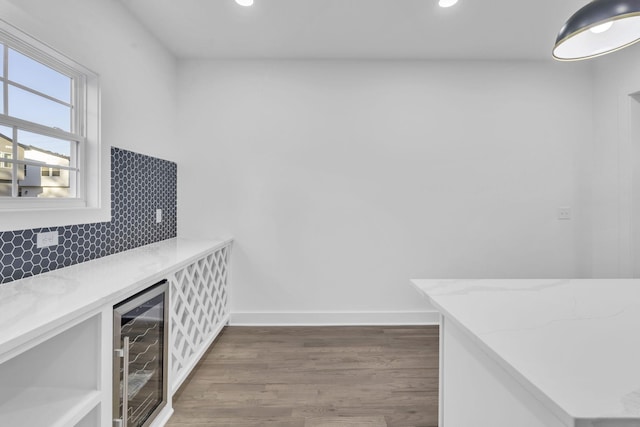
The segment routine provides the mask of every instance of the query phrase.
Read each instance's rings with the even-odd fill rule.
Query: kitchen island
[[[525,280],[412,280],[414,284],[440,313],[440,427],[640,427],[640,279],[585,279],[557,280],[529,279]]]

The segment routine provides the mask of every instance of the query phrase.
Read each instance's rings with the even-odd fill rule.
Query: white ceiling
[[[548,59],[558,31],[567,18],[589,0],[460,0],[456,6],[446,9],[439,8],[436,0],[256,0],[252,7],[241,7],[232,0],[121,0],[134,15],[164,44],[179,58],[304,58],[397,59]]]

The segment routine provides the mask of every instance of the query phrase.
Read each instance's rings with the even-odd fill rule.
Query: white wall
[[[0,0],[0,18],[17,27],[92,70],[100,75],[102,103],[102,143],[165,158],[171,158],[175,150],[174,142],[176,62],[172,55],[144,30],[118,0]]]
[[[558,206],[572,206],[579,192],[579,150],[592,136],[592,102],[591,77],[587,65],[544,62],[480,62],[186,61],[179,66],[179,98],[180,128],[179,233],[206,236],[234,235],[232,311],[242,314],[237,321],[323,321],[333,317],[290,314],[304,312],[419,312],[429,309],[409,285],[409,278],[573,277],[580,274],[575,256],[582,241],[576,233],[581,221],[557,221]]]
[[[263,313],[330,312],[418,312],[428,309],[407,284],[410,277],[549,277],[630,275],[640,251],[634,251],[630,230],[640,234],[640,226],[633,225],[633,173],[629,93],[640,90],[638,46],[595,61],[595,102],[589,65],[524,62],[406,62],[288,61],[184,62],[178,71],[175,59],[116,0],[0,0],[1,17],[100,74],[102,89],[102,142],[179,162],[179,232],[201,236],[233,235],[236,239],[233,262],[233,310],[269,318]],[[564,222],[555,219],[557,206],[573,206],[574,221]],[[401,319],[377,314],[367,319]]]
[[[592,241],[590,257],[588,261],[592,266],[591,274],[595,277],[640,277],[640,103],[628,95],[640,91],[640,46],[636,45],[623,50],[594,60],[594,101],[595,137],[590,148],[591,191],[587,207],[592,213],[592,226],[589,237]]]

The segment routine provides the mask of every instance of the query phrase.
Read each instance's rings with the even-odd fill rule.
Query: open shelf
[[[24,389],[6,388],[2,387],[0,391],[0,399],[2,403],[0,410],[2,415],[1,424],[9,426],[42,426],[59,427],[74,426],[100,403],[101,395],[98,391],[54,388],[44,388],[32,387]]]
[[[5,362],[0,365],[0,426],[33,427],[39,426],[56,427],[73,427],[77,424],[86,425],[99,425],[90,421],[93,417],[84,418],[99,406],[103,396],[98,386],[99,380],[101,356],[100,352],[101,322],[101,315],[97,314],[69,328]]]
[[[101,426],[100,419],[100,413],[101,405],[97,405],[86,415],[77,423],[76,422],[75,427],[96,427]]]

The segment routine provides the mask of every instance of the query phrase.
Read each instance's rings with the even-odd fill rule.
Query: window
[[[97,75],[64,55],[0,20],[0,231],[110,220],[109,191],[109,155],[99,142],[99,88]],[[46,216],[36,212],[44,209],[48,211]],[[19,220],[17,212],[21,212]]]
[[[11,177],[11,193],[4,197],[22,197],[24,187],[36,187],[43,183],[29,182],[18,170],[23,171],[25,165],[42,165],[42,176],[60,176],[61,168],[69,172],[71,185],[59,188],[55,191],[40,191],[40,197],[78,198],[82,171],[81,146],[86,143],[84,133],[85,124],[82,113],[86,108],[80,95],[86,91],[84,75],[64,64],[9,37],[0,37],[1,66],[0,71],[0,92],[2,99],[0,110],[0,132],[4,137],[5,148],[11,149],[12,153],[5,153],[4,167],[14,168]],[[54,187],[49,183],[48,188]]]
[[[41,167],[41,176],[46,177],[52,176],[53,177],[60,177],[61,175],[61,170],[62,169],[58,168]]]
[[[2,153],[2,158],[7,159],[11,159],[12,157],[12,153]],[[5,161],[3,162],[2,163],[2,167],[5,168],[12,168],[11,163]]]

